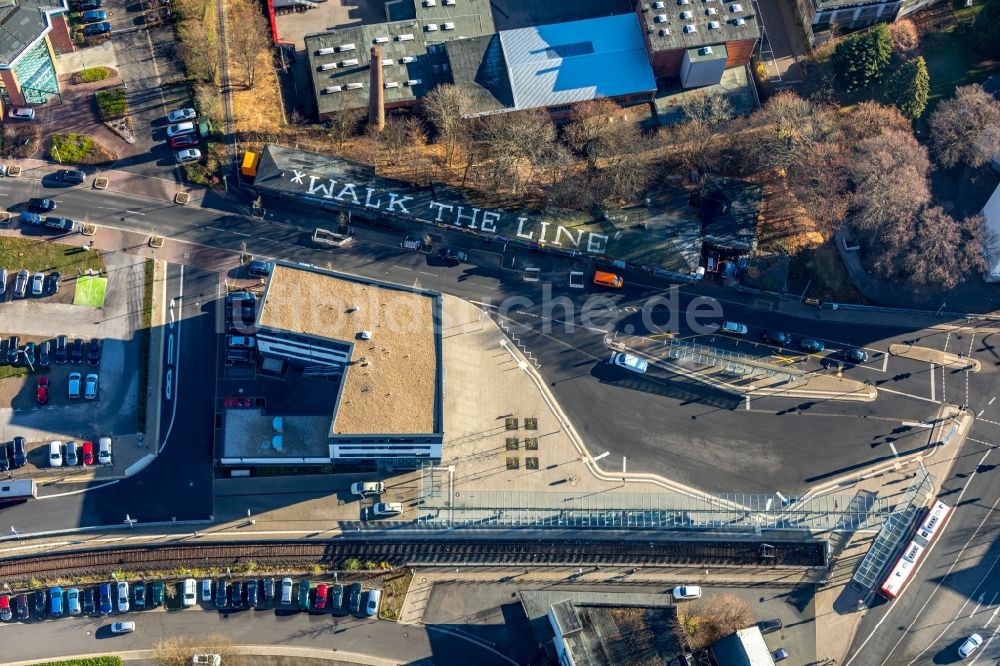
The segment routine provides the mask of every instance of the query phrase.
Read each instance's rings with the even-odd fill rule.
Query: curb
[[[931,363],[947,367],[954,365],[964,365],[963,369],[970,372],[980,372],[983,366],[979,360],[966,357],[962,355],[949,352],[944,352],[929,348],[904,344],[894,343],[889,346],[889,355],[896,356]]]
[[[360,653],[348,652],[333,648],[325,649],[267,645],[239,645],[231,648],[235,654],[255,656],[281,656],[320,659],[341,663],[361,664],[367,666],[401,666],[404,662]],[[29,666],[71,659],[89,659],[106,656],[108,652],[95,653],[43,658],[11,662],[7,662],[7,666]],[[126,661],[147,661],[156,657],[155,649],[125,651],[113,650],[114,654]],[[192,651],[213,649],[211,646],[192,646]]]

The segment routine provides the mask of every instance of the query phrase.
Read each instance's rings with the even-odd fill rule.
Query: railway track
[[[111,571],[160,571],[181,568],[233,567],[253,562],[258,565],[294,567],[304,565],[322,564],[332,568],[342,567],[345,560],[387,562],[393,566],[492,566],[503,565],[548,566],[597,565],[616,566],[773,566],[816,567],[826,565],[825,549],[822,543],[678,540],[664,541],[609,541],[558,539],[528,540],[497,540],[452,538],[402,541],[389,539],[342,539],[326,542],[278,541],[260,542],[232,542],[212,544],[165,544],[119,547],[14,557],[0,560],[0,575],[9,581],[86,573],[91,575]]]

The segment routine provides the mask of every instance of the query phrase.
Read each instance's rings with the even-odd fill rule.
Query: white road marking
[[[984,600],[985,595],[981,594],[979,597],[978,602],[975,608],[969,615],[970,618],[978,612]]]
[[[414,269],[403,266],[397,265],[393,265],[392,268],[396,268],[404,270],[412,271],[416,270]]]
[[[992,405],[995,400],[996,400],[996,396],[993,396],[988,403],[988,405]]]
[[[911,427],[933,428],[933,425],[922,422],[906,421],[902,421],[900,425]]]
[[[894,457],[899,457],[898,451],[892,442],[889,442],[889,445],[893,453]]]
[[[931,400],[935,401],[936,392],[935,389],[935,378],[934,369],[935,367],[933,363],[930,363],[930,371],[929,376],[930,374],[931,394]]]
[[[982,416],[982,415],[985,411],[985,409],[981,410],[980,411],[977,415],[977,418]]]
[[[146,214],[141,212],[131,210],[127,210],[124,212],[135,215],[146,216]]]
[[[231,232],[235,235],[241,236],[244,237],[249,237],[252,235],[250,234],[244,233],[235,231]]]
[[[938,582],[899,639],[888,654],[882,664],[888,663],[892,654],[903,640],[920,617],[957,564],[968,545],[976,536],[987,518],[985,518],[969,538],[944,576],[939,578]],[[861,653],[877,632],[880,627],[890,616],[893,610],[899,606],[895,604],[890,604],[888,609],[859,647],[856,653],[852,655],[844,662],[844,666],[849,666]],[[913,573],[914,578],[925,563],[930,560],[929,556],[937,544],[941,542],[943,533],[941,533],[931,543],[919,561]],[[975,470],[966,480],[966,482],[954,504],[957,511],[969,486],[976,475]],[[991,451],[986,451],[979,462],[980,466]],[[987,517],[991,516],[992,511],[987,513]]]
[[[745,399],[745,406],[746,410],[750,410],[750,396],[746,394]]]
[[[887,352],[883,354],[883,363],[882,372],[887,372],[887,367],[889,358],[889,354]]]
[[[162,445],[159,446],[158,453],[162,453],[168,440],[175,422],[178,400],[174,399],[171,419],[166,434],[162,440]],[[178,294],[174,300],[182,303],[183,294],[184,264],[180,266],[180,277],[178,283]],[[178,359],[180,355],[181,338],[182,318],[177,321],[178,328],[177,351]],[[179,367],[177,368],[177,381],[179,387]]]
[[[891,393],[911,398],[936,404],[940,404],[935,399],[928,398],[921,396],[910,394],[883,387],[879,387],[877,391]]]
[[[993,631],[985,642],[982,648],[972,661],[968,665],[973,666],[983,654],[987,652],[989,646],[1000,632],[1000,625]],[[994,612],[990,619],[990,623],[995,618],[997,611]],[[989,623],[985,626],[988,627]],[[1000,608],[996,609],[1000,611]]]
[[[213,227],[212,226],[208,226],[205,228],[212,230],[223,232],[225,231],[224,229]]]

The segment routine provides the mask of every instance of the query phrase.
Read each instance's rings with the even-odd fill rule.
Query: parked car
[[[248,364],[252,362],[253,358],[249,349],[231,349],[226,351],[226,364]]]
[[[112,612],[112,600],[111,596],[112,592],[110,583],[101,583],[99,587],[99,610],[102,615],[106,615]]]
[[[47,212],[57,209],[57,203],[55,200],[47,198],[30,198],[28,204],[29,209],[34,211]]]
[[[57,364],[62,364],[66,363],[68,359],[67,348],[67,337],[64,335],[60,335],[55,339],[54,352],[53,350],[54,359]]]
[[[381,494],[385,491],[385,484],[381,481],[362,481],[353,483],[350,488],[353,495],[364,497],[369,497]]]
[[[130,608],[129,595],[129,584],[125,581],[119,581],[117,584],[117,608],[120,613],[128,612]]]
[[[83,358],[83,340],[77,337],[73,342],[70,349],[70,359],[73,364],[78,364],[82,362]]]
[[[699,586],[689,586],[677,586],[672,591],[672,595],[675,600],[682,600],[699,599],[702,595],[702,588]]]
[[[257,580],[255,579],[246,582],[246,600],[248,608],[256,608],[258,601],[258,593],[259,585]]]
[[[161,579],[157,579],[152,582],[151,589],[152,594],[151,603],[154,608],[160,606],[164,603],[165,589],[165,582]]]
[[[307,580],[303,580],[298,583],[299,596],[299,600],[298,602],[300,610],[305,611],[309,610],[310,605],[309,600],[311,582]]]
[[[46,592],[43,590],[38,590],[34,596],[34,618],[39,621],[45,619],[47,615],[47,603]]]
[[[231,586],[230,595],[230,604],[232,608],[237,609],[242,607],[243,603],[243,586],[241,581],[234,581]]]
[[[171,138],[176,136],[188,134],[193,134],[196,132],[196,128],[192,122],[181,122],[174,124],[170,124],[167,129],[167,136]]]
[[[43,223],[43,217],[37,213],[26,211],[22,211],[19,216],[19,220],[21,225],[41,226]]]
[[[6,360],[7,364],[12,365],[17,362],[20,352],[19,337],[15,335],[8,337],[6,351]]]
[[[40,405],[47,404],[49,399],[49,381],[47,376],[40,376],[36,381],[36,402]]]
[[[96,367],[100,365],[102,354],[103,341],[98,338],[93,338],[89,341],[88,352],[88,364],[91,366]]]
[[[135,583],[133,587],[134,600],[134,604],[136,611],[145,608],[146,592],[146,586],[145,581],[141,580]]]
[[[326,608],[328,593],[328,586],[324,584],[319,584],[316,589],[314,600],[314,608],[318,610],[322,610]]]
[[[22,269],[17,274],[15,278],[14,295],[15,298],[24,298],[27,291],[29,279],[29,274],[26,269]]]
[[[51,343],[48,341],[43,341],[38,348],[38,365],[44,368],[50,366],[50,355]]]
[[[91,373],[86,375],[84,394],[85,399],[89,399],[91,400],[96,399],[98,390],[98,382],[99,378],[97,374]]]
[[[221,666],[222,662],[221,654],[197,654],[192,656],[192,664],[195,666]]]
[[[70,219],[61,217],[51,217],[45,217],[44,226],[58,231],[71,232],[77,228],[76,222]]]
[[[53,618],[60,617],[64,614],[63,597],[63,591],[61,587],[56,586],[49,589],[50,613]]]
[[[0,597],[0,621],[6,622],[12,620],[13,614],[11,607],[11,598],[5,595]]]
[[[373,589],[368,591],[368,602],[366,608],[366,615],[370,617],[378,614],[381,595],[381,591],[378,589]]]
[[[18,107],[12,109],[10,112],[10,118],[14,120],[22,120],[29,121],[35,119],[35,109],[28,107]]]
[[[94,614],[96,606],[95,605],[95,593],[94,588],[88,587],[84,589],[82,597],[82,607],[84,615],[90,615]]]
[[[125,622],[116,622],[111,625],[111,632],[114,634],[120,634],[131,633],[136,630],[136,623],[131,621]]]
[[[622,352],[612,353],[611,362],[615,365],[640,374],[644,374],[648,368],[648,361],[633,355]]]
[[[46,289],[46,293],[51,294],[55,294],[59,292],[61,277],[61,273],[55,271],[50,273],[47,279]]]
[[[56,179],[62,182],[79,184],[84,182],[86,175],[82,170],[72,170],[64,169],[56,172]],[[100,0],[93,0],[99,4],[95,8],[96,10],[100,5]]]
[[[196,605],[197,601],[196,581],[192,578],[188,578],[183,581],[183,596],[182,603],[184,607],[188,607]]]
[[[767,342],[783,346],[788,346],[791,342],[791,335],[785,332],[772,330],[766,330],[762,335],[762,339]]]
[[[11,458],[14,469],[21,467],[26,463],[25,438],[21,436],[17,436],[13,438],[12,449],[12,454]]]
[[[292,592],[293,582],[290,577],[284,577],[281,582],[281,594],[280,603],[283,605],[291,604],[292,598]]]
[[[98,463],[102,465],[112,465],[112,442],[110,437],[100,437],[98,444]]]
[[[76,445],[74,441],[71,440],[66,442],[65,447],[65,454],[64,458],[66,466],[76,466],[78,463],[78,459]]]
[[[68,396],[72,399],[80,398],[81,382],[81,373],[77,372],[69,373],[68,380]]]
[[[167,116],[167,123],[179,123],[185,121],[191,121],[197,118],[197,112],[192,108],[182,108],[170,112]]]
[[[62,441],[52,441],[49,445],[49,451],[48,458],[50,467],[60,467],[63,465],[62,446]]]
[[[329,604],[333,613],[340,613],[343,611],[344,595],[344,587],[340,584],[336,584],[330,587],[330,599]]]
[[[841,353],[842,358],[847,361],[857,363],[864,363],[869,361],[869,354],[864,350],[857,348],[846,348]]]
[[[212,581],[209,579],[205,579],[201,581],[201,602],[212,602]]]
[[[8,448],[6,444],[0,444],[0,472],[8,472],[10,468],[10,464],[8,454]]]
[[[82,465],[87,466],[93,465],[94,461],[93,443],[89,441],[84,441],[81,447],[81,461]]]
[[[762,634],[772,633],[781,630],[783,627],[783,622],[779,619],[770,619],[757,622],[756,626]]]
[[[224,608],[228,603],[225,580],[221,579],[216,582],[216,590],[215,605],[219,608]]]
[[[100,9],[96,10],[91,10],[83,12],[81,17],[84,24],[105,21],[107,18],[107,11]]]
[[[728,321],[724,321],[721,326],[720,332],[731,335],[747,335],[748,329],[746,325],[738,322]]]
[[[381,502],[375,504],[372,508],[372,512],[375,517],[387,517],[396,516],[402,513],[403,508],[401,503],[389,503]]]
[[[80,591],[76,588],[72,588],[66,591],[66,604],[69,615],[73,616],[80,615],[82,611],[80,600]]]
[[[977,633],[973,633],[964,641],[958,649],[958,653],[961,658],[966,658],[973,654],[978,649],[982,643],[982,637]]]
[[[275,581],[273,577],[268,577],[263,580],[263,596],[266,601],[271,601],[274,599],[275,587]]]
[[[103,0],[80,0],[77,5],[77,11],[85,11],[97,9],[101,8],[103,5]]]
[[[104,21],[105,22],[93,23],[84,26],[82,33],[86,36],[97,36],[110,33],[112,27],[110,22]]]
[[[448,248],[442,248],[438,253],[439,260],[450,261],[458,263],[464,263],[468,262],[468,254],[465,252],[460,250]]]
[[[0,297],[4,294],[6,290],[6,285],[9,275],[8,270],[4,268],[0,268]]]
[[[777,662],[783,661],[789,657],[789,652],[784,648],[780,648],[771,653],[772,661]]]
[[[257,277],[261,278],[269,276],[274,266],[269,262],[258,259],[253,259],[248,267],[248,275],[252,277]]]
[[[197,161],[201,159],[201,151],[196,148],[189,148],[180,150],[175,153],[175,160],[179,163],[188,163]]]
[[[196,147],[200,144],[200,139],[197,135],[191,134],[174,136],[169,139],[169,144],[172,149],[177,150]]]
[[[251,349],[255,348],[256,342],[255,338],[251,336],[229,335],[227,338],[227,347],[231,349]]]
[[[361,603],[362,587],[360,583],[353,583],[350,589],[349,606],[349,611],[352,613],[356,613],[360,611]]]
[[[30,616],[30,607],[27,593],[22,593],[17,595],[17,607],[16,607],[18,619],[22,621],[27,621]]]

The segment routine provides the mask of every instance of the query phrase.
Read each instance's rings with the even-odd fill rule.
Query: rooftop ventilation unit
[[[387,43],[389,42],[389,38],[385,36],[379,36],[374,38],[374,43],[379,44]]]
[[[668,36],[670,33],[669,29],[665,28],[661,28],[659,31],[659,35],[662,36]]]
[[[659,14],[654,17],[654,22],[658,23],[662,23],[667,22],[668,18],[666,14]]]
[[[442,26],[443,31],[444,30],[454,30],[456,25],[452,22],[444,22]]]
[[[744,25],[746,22],[744,18],[742,17],[738,17],[733,20],[735,25],[740,26]]]
[[[354,43],[349,43],[341,45],[336,49],[340,52],[345,52],[352,51],[356,48]]]
[[[404,56],[400,61],[401,63],[406,64],[416,62],[417,58],[418,57],[412,56]]]
[[[432,7],[437,5],[436,0],[423,0],[423,6],[426,7]]]
[[[706,15],[711,16],[713,16],[717,14],[717,10],[714,8],[710,8],[706,9]]]
[[[346,85],[346,89],[351,90],[356,90],[363,89],[364,86],[363,83],[357,82],[353,82],[355,83],[349,83]]]
[[[657,0],[659,1],[654,2],[652,6],[656,9],[662,9],[665,7],[665,3],[663,1]]]
[[[711,46],[705,46],[700,49],[699,52],[700,55],[710,55],[714,52],[713,51]]]
[[[333,47],[327,47],[316,50],[316,55],[318,56],[334,54],[337,50]]]
[[[406,34],[401,34],[396,37],[397,41],[403,42],[404,41],[411,41],[414,39],[414,35],[411,33],[404,33]]]
[[[730,11],[734,13],[742,12],[744,10],[743,9],[742,5],[738,3],[735,3],[730,5]]]
[[[711,29],[717,29],[720,27],[720,23],[716,21],[712,21],[708,22],[708,28]]]
[[[389,89],[394,88],[398,88],[400,83],[396,82],[385,82],[384,84],[384,88]]]
[[[697,26],[693,24],[688,24],[683,27],[683,32],[686,33],[693,33],[697,32]]]
[[[394,60],[391,58],[381,59],[381,64],[384,66],[389,66],[394,64]]]
[[[324,94],[328,94],[340,92],[342,90],[342,86],[338,85],[326,87],[322,90]]]
[[[680,18],[683,20],[689,20],[693,18],[693,13],[690,11],[684,11],[680,12]]]
[[[422,83],[422,79],[410,79],[405,82],[405,85],[410,86],[414,86],[418,85]]]
[[[347,59],[341,62],[341,66],[344,67],[355,66],[359,64],[359,60],[355,58]]]
[[[326,63],[328,64],[323,64],[318,67],[318,71],[326,71],[334,69],[337,67],[336,63]]]
[[[426,24],[424,27],[426,32],[430,32],[437,31],[439,27],[435,24],[431,23],[432,24]]]

